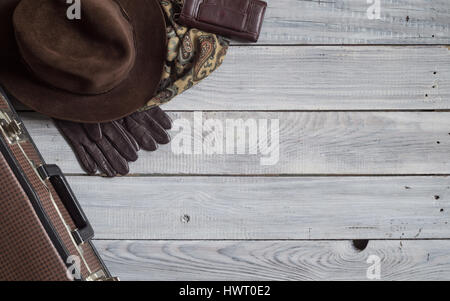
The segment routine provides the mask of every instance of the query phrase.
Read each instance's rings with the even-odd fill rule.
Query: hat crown
[[[68,6],[65,1],[53,0],[22,0],[14,12],[13,20],[16,39],[23,61],[31,72],[40,80],[54,87],[68,91],[72,93],[94,95],[105,93],[113,89],[126,79],[135,62],[136,54],[133,29],[124,11],[115,0],[81,0],[81,19],[70,20],[67,15]]]

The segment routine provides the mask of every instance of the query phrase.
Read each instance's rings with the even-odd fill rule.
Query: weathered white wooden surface
[[[112,179],[103,179],[75,176],[68,179],[87,214],[91,219],[98,239],[351,239],[355,238],[380,239],[448,238],[450,225],[450,177],[132,177]]]
[[[261,165],[261,158],[270,157],[262,154],[252,155],[244,155],[174,154],[173,149],[176,145],[175,141],[153,153],[141,152],[139,160],[131,165],[131,174],[208,174],[247,175],[286,174],[290,175],[307,174],[450,174],[450,112],[208,112],[203,114],[203,119],[217,119],[225,123],[226,119],[279,119],[279,161],[274,165]],[[49,119],[34,113],[23,114],[24,121],[48,162],[55,162],[61,166],[66,173],[82,173],[73,153]],[[194,112],[172,112],[172,116],[176,119],[180,118],[188,120],[194,126]],[[182,130],[172,131],[175,140],[180,137]]]
[[[120,276],[122,280],[231,280],[348,280],[367,280],[367,270],[374,263],[367,263],[369,256],[374,255],[379,257],[381,265],[381,280],[450,280],[450,240],[402,241],[394,240],[392,241],[370,241],[366,249],[361,251],[354,248],[351,241],[99,241],[95,242],[113,273]]]
[[[450,109],[450,50],[443,46],[427,47],[420,46],[402,47],[298,47],[291,47],[232,47],[230,53],[222,67],[214,74],[195,88],[187,92],[166,105],[165,108],[171,110],[357,110]]]
[[[371,5],[365,0],[337,0],[333,1],[307,0],[268,0],[269,6],[261,37],[259,42],[267,44],[425,44],[450,44],[450,12],[448,0],[380,0],[381,19],[369,20],[367,11]]]
[[[450,50],[445,44],[450,44],[450,2],[446,0],[401,0],[381,1],[381,20],[370,20],[366,14],[370,4],[363,0],[310,1],[306,0],[269,0],[267,15],[259,45],[232,46],[223,66],[207,80],[165,106],[175,118],[193,119],[193,110],[205,110],[204,118],[227,119],[280,119],[280,161],[274,166],[261,166],[259,155],[175,155],[169,145],[154,153],[141,152],[139,161],[131,165],[131,175],[125,178],[109,179],[85,176],[71,151],[49,119],[34,113],[20,114],[48,163],[57,163],[70,175],[69,180],[97,231],[96,244],[112,271],[125,280],[366,280],[368,255],[378,255],[382,261],[382,280],[450,280],[449,174],[450,170]],[[341,239],[373,239],[365,250],[357,251],[349,241]]]

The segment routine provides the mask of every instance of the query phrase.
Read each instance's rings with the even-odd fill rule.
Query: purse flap
[[[197,17],[199,21],[211,24],[225,27],[237,31],[244,31],[246,26],[247,16],[247,12],[249,5],[250,1],[234,1],[212,0],[208,0],[200,4]]]

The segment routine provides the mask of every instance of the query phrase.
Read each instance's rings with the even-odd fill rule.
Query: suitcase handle
[[[49,179],[74,222],[77,228],[72,233],[74,240],[75,238],[76,243],[80,245],[90,240],[94,237],[94,231],[88,219],[75,196],[60,168],[56,165],[43,165],[38,168],[39,173],[43,179]]]

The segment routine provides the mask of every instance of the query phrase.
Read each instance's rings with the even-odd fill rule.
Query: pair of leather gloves
[[[156,107],[149,110],[135,113],[129,116],[119,120],[111,122],[98,124],[84,124],[71,122],[67,121],[55,120],[55,123],[71,145],[80,163],[88,174],[95,174],[99,171],[109,177],[113,177],[119,175],[125,175],[129,173],[129,162],[135,162],[138,158],[138,151],[141,149],[148,151],[154,151],[158,148],[158,144],[166,144],[170,142],[170,137],[167,131],[172,128],[172,120],[160,107]]]

